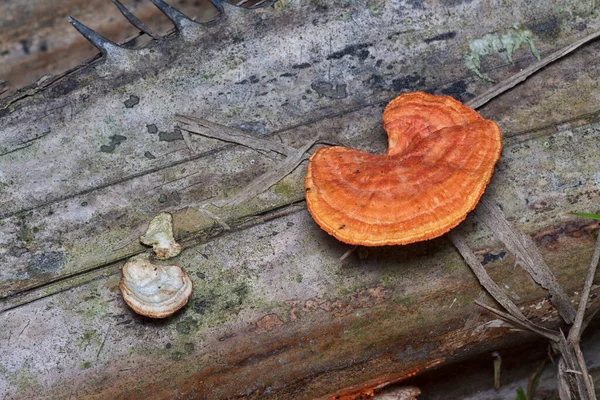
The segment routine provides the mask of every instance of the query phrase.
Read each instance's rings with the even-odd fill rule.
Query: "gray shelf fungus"
[[[140,239],[141,243],[152,247],[157,259],[165,260],[176,256],[180,254],[182,247],[174,239],[172,224],[172,215],[166,212],[162,212],[152,219],[146,232]]]
[[[192,292],[192,282],[188,275],[181,267],[173,265],[169,266],[164,266],[151,263],[148,254],[143,254],[132,258],[123,265],[120,287],[124,300],[136,313],[153,318],[165,318],[171,315],[186,305]]]

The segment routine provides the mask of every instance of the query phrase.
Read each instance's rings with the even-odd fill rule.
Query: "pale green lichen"
[[[288,8],[289,8],[291,4],[290,0],[278,0],[274,2],[272,7],[277,11],[279,12],[283,11]]]
[[[540,56],[533,40],[533,34],[530,30],[522,29],[519,24],[515,24],[505,32],[501,34],[496,33],[492,34],[487,34],[480,38],[472,40],[469,44],[469,52],[465,54],[465,66],[480,78],[491,82],[495,82],[489,76],[481,71],[481,58],[489,56],[499,55],[507,62],[513,63],[513,56],[515,51],[525,44],[527,44],[531,53],[539,62]]]

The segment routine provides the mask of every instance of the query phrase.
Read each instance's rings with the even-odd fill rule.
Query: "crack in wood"
[[[17,292],[0,298],[0,314],[39,300],[61,293],[105,277],[120,274],[120,264],[129,258],[142,253],[136,252],[120,258],[71,274],[37,285],[22,289]],[[303,211],[305,210],[304,201],[297,201],[274,209],[261,212],[231,223],[230,230],[220,229],[214,230],[214,226],[204,231],[200,232],[180,242],[185,247],[191,247],[226,234],[233,233],[251,228],[281,217]]]

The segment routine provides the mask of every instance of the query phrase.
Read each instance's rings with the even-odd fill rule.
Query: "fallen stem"
[[[553,342],[557,342],[560,340],[558,336],[552,332],[543,328],[541,329],[533,324],[527,320],[526,322],[522,321],[508,313],[499,310],[489,306],[475,299],[474,303],[479,306],[487,310],[519,328],[533,332],[538,334],[548,339]]]
[[[568,338],[567,338],[570,343],[578,343],[581,337],[583,322],[588,303],[593,282],[599,261],[600,261],[600,233],[599,231],[597,238],[594,252],[590,266],[585,281],[575,319],[572,327],[569,332]]]
[[[296,152],[296,149],[274,141],[249,134],[241,130],[229,127],[200,118],[193,116],[176,114],[176,120],[183,125],[180,128],[195,134],[245,146],[256,151],[272,151],[283,155],[290,156]]]
[[[495,237],[498,239],[506,246],[507,250],[514,254],[519,264],[537,283],[548,291],[550,295],[550,302],[554,305],[565,322],[572,323],[574,320],[576,312],[568,296],[560,285],[556,280],[555,276],[546,264],[541,254],[529,236],[516,229],[507,221],[505,216],[501,209],[495,204],[488,200],[486,196],[483,196],[474,212],[480,220],[491,229]]]
[[[211,203],[217,207],[232,206],[238,205],[249,200],[273,186],[290,173],[301,163],[306,159],[306,152],[315,144],[316,140],[312,140],[302,148],[296,151],[296,154],[288,156],[285,160],[278,162],[274,169],[263,174],[258,177],[245,187],[233,197]]]
[[[491,278],[487,273],[485,269],[471,250],[460,234],[455,231],[450,231],[448,237],[459,252],[467,264],[471,269],[481,284],[494,299],[514,317],[525,323],[527,319],[521,312],[519,308],[514,304],[506,294]]]

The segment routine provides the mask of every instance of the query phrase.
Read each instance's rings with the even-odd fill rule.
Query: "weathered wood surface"
[[[472,301],[486,296],[446,238],[408,246],[360,249],[343,261],[338,258],[349,249],[314,225],[303,204],[303,167],[253,200],[234,208],[207,207],[234,229],[227,231],[192,205],[230,196],[279,161],[243,147],[194,136],[188,148],[175,124],[175,113],[197,115],[224,124],[242,127],[298,148],[317,137],[372,151],[384,151],[386,140],[380,123],[383,104],[401,91],[418,89],[450,94],[464,101],[490,86],[464,66],[470,43],[489,34],[531,30],[536,48],[542,56],[600,27],[594,2],[566,1],[540,3],[476,1],[329,3],[284,1],[276,8],[247,12],[228,7],[224,22],[206,29],[202,39],[192,44],[175,37],[152,45],[155,52],[141,63],[117,66],[106,63],[87,67],[47,87],[30,88],[0,103],[0,390],[8,398],[24,398],[43,393],[50,397],[179,397],[220,398],[239,396],[313,398],[367,382],[394,381],[418,368],[468,357],[520,336],[476,310]],[[482,114],[499,122],[505,137],[503,155],[486,195],[501,205],[514,225],[535,237],[544,257],[570,296],[581,287],[599,225],[567,215],[571,211],[598,211],[600,118],[599,71],[595,64],[600,43],[592,43],[482,108]],[[153,216],[164,209],[174,212],[175,232],[187,249],[175,260],[194,278],[194,297],[185,309],[166,321],[151,321],[132,314],[118,292],[119,269],[126,258],[147,250],[137,240]],[[550,325],[558,321],[542,290],[536,288],[477,219],[471,217],[458,228],[486,264],[489,272],[530,315]],[[481,57],[483,71],[499,80],[536,60],[526,43],[513,54],[513,65],[499,53]]]

